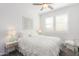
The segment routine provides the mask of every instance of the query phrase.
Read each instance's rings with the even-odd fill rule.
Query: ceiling
[[[73,3],[51,3],[53,4],[49,4],[53,7],[53,10],[54,10],[67,6],[71,5]],[[33,6],[37,11],[38,9],[38,13],[44,13],[50,11],[53,11],[49,9],[50,8],[46,9],[42,10],[44,11],[40,11],[41,6]]]
[[[36,6],[31,4],[33,3],[1,3],[0,5],[0,9],[6,8],[7,8],[17,7],[26,8],[27,13],[29,11],[31,11],[39,13],[44,13],[49,11],[53,11],[49,9],[45,9],[42,11],[40,11],[41,6]],[[73,3],[54,3],[50,5],[55,9],[52,10],[55,10],[59,8],[63,8],[62,7],[71,5]],[[6,9],[4,9],[4,10],[5,10]]]

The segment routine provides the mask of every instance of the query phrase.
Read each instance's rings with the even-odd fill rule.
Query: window
[[[67,24],[68,20],[67,18],[68,18],[66,14],[64,15],[60,15],[56,16],[56,31],[67,31],[67,26],[68,28]]]
[[[45,28],[48,30],[53,30],[53,17],[49,17],[45,19]]]
[[[58,15],[53,17],[49,17],[45,19],[45,27],[47,30],[58,31],[67,31],[68,27],[67,25],[69,24],[67,24],[68,20],[67,14],[61,14],[63,15]]]

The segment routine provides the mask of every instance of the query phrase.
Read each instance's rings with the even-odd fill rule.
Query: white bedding
[[[27,35],[25,35],[25,37],[20,39],[19,42],[20,52],[24,54],[22,55],[33,56],[57,56],[59,54],[59,50],[61,42],[60,38],[56,37],[52,37],[40,35],[31,36]]]

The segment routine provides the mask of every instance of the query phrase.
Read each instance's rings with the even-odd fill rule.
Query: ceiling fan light
[[[48,8],[48,4],[43,4],[43,8]]]

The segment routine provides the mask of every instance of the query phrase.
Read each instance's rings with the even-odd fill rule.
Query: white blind
[[[68,18],[67,14],[64,14],[56,16],[56,31],[67,31],[68,29],[68,25],[67,27],[68,23]]]
[[[53,17],[49,17],[45,19],[45,28],[48,30],[53,30]]]

